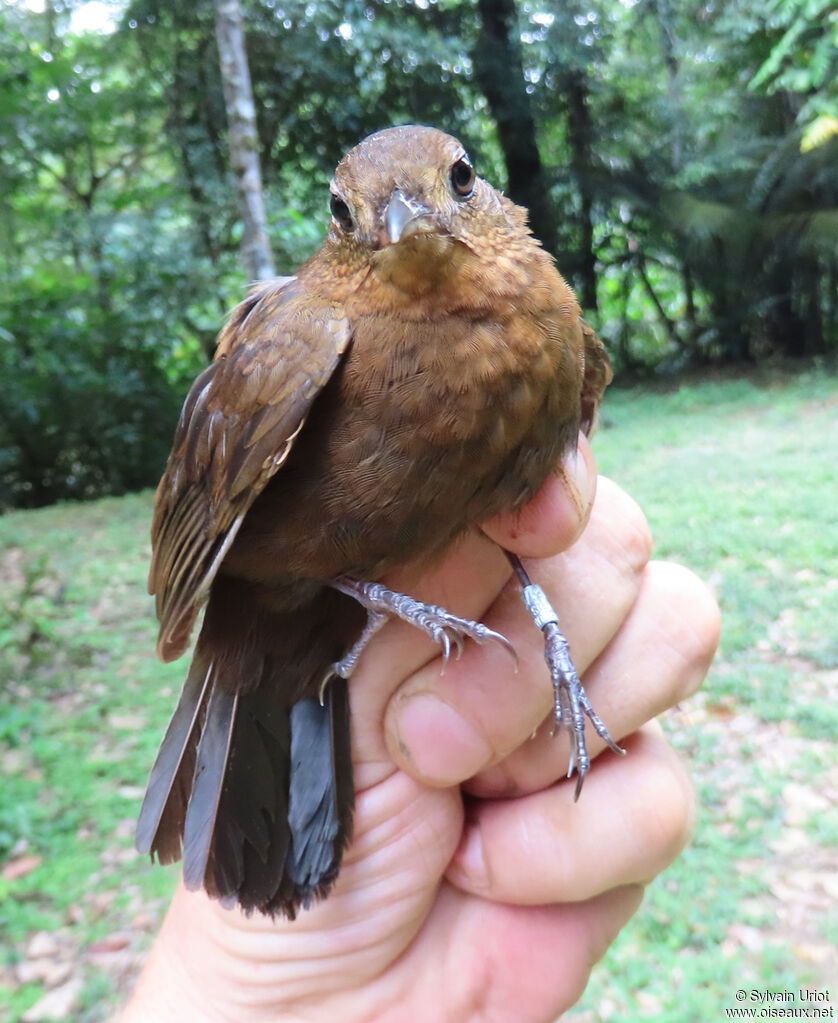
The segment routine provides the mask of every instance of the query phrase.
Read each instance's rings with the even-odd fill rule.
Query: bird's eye
[[[459,197],[466,198],[470,197],[473,193],[476,179],[476,175],[473,167],[466,157],[462,157],[455,162],[452,167],[450,173],[451,184],[455,194]]]
[[[348,206],[345,201],[332,192],[330,200],[330,210],[332,216],[342,230],[346,232],[352,232],[355,228],[355,224]]]

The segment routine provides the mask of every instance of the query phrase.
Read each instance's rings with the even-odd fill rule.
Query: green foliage
[[[797,116],[798,122],[807,125],[803,148],[814,148],[836,134],[834,125],[829,130],[838,113],[838,20],[832,0],[773,0],[768,5],[772,28],[785,30],[750,83],[751,90],[766,87],[771,91],[786,90],[805,98]]]
[[[0,505],[41,505],[61,498],[90,496],[102,492],[117,493],[147,485],[164,463],[178,407],[177,398],[166,377],[159,358],[130,307],[102,309],[89,304],[89,281],[84,275],[67,281],[42,275],[20,282],[13,298],[0,304],[0,320],[14,328],[0,350],[0,371],[7,382],[0,417]]]
[[[8,593],[0,622],[0,660],[5,678],[13,678],[22,671],[22,665],[15,662],[21,660],[25,666],[36,665],[51,657],[56,643],[55,623],[57,599],[51,599],[41,584],[45,576],[46,554],[20,565],[21,577],[18,593]]]
[[[764,4],[742,0],[718,9],[707,7],[697,27],[692,7],[682,4],[636,5],[613,16],[609,72],[624,90],[617,105],[613,94],[605,113],[614,123],[614,141],[603,146],[605,132],[598,132],[602,157],[610,167],[596,176],[601,197],[616,205],[597,226],[597,254],[606,271],[599,276],[603,332],[614,342],[620,365],[630,369],[652,366],[671,368],[691,362],[728,358],[758,360],[777,354],[798,356],[835,348],[838,343],[835,302],[837,176],[835,145],[802,154],[793,110],[800,102],[787,92],[767,95],[741,88],[743,76],[752,76],[769,55],[774,34],[764,26]]]
[[[188,382],[210,354],[218,326],[246,287],[237,259],[241,231],[226,149],[226,119],[218,69],[212,0],[133,0],[113,6],[114,30],[74,31],[74,3],[47,4],[42,13],[16,1],[0,6],[0,368],[7,382],[0,412],[0,508],[152,485],[163,464],[176,410]],[[812,355],[838,348],[838,136],[835,132],[835,24],[822,0],[737,0],[721,6],[676,0],[575,2],[518,0],[523,71],[555,226],[533,221],[533,229],[555,236],[559,266],[575,285],[587,315],[603,334],[621,373],[668,372],[700,362]],[[463,137],[483,174],[503,188],[510,154],[503,152],[473,65],[482,25],[475,0],[367,0],[342,5],[331,0],[248,0],[244,7],[269,221],[278,272],[291,273],[317,246],[328,218],[327,185],[335,160],[361,136],[386,124],[413,121],[437,124]]]
[[[179,402],[177,391],[203,362],[190,320],[206,302],[207,276],[185,245],[186,221],[173,215],[176,193],[155,176],[170,173],[170,163],[159,153],[154,124],[160,121],[159,101],[136,57],[113,63],[106,37],[55,35],[49,50],[37,39],[35,16],[7,6],[0,14],[0,29],[10,72],[0,78],[0,177],[7,185],[4,202],[6,238],[0,253],[0,370],[6,383],[0,417],[0,506],[44,504],[58,499],[134,489],[151,483],[163,464]]]

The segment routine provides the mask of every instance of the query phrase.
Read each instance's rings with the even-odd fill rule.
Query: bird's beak
[[[400,189],[395,189],[392,194],[383,215],[384,233],[386,237],[386,243],[394,245],[407,235],[413,233],[411,226],[421,218],[427,216],[429,211],[419,203],[408,199]]]

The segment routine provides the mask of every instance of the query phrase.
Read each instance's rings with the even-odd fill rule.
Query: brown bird
[[[150,583],[160,622],[158,654],[166,662],[183,654],[202,605],[208,604],[185,684],[150,777],[137,828],[137,847],[167,864],[183,856],[185,884],[246,909],[290,916],[330,889],[351,831],[353,795],[347,680],[366,641],[393,614],[427,631],[447,652],[467,639],[507,641],[484,626],[388,590],[374,581],[401,562],[438,556],[460,536],[497,513],[519,507],[534,495],[593,418],[611,374],[603,346],[583,321],[573,293],[527,228],[526,213],[479,177],[458,140],[429,127],[388,128],[363,140],[341,160],[331,184],[331,223],[323,247],[292,276],[256,285],[219,335],[215,361],[195,380],[185,402],[156,502]],[[544,633],[555,695],[556,721],[569,731],[580,785],[590,763],[584,746],[584,715],[616,750],[583,692],[552,609],[511,554],[529,610]]]

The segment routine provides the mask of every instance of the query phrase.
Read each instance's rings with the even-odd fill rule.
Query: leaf
[[[61,986],[49,992],[45,995],[22,1016],[24,1023],[37,1023],[41,1021],[64,1020],[72,1018],[73,1011],[77,1005],[79,996],[82,986],[82,978],[73,978]]]
[[[838,117],[826,114],[818,117],[804,130],[800,145],[801,152],[806,153],[823,145],[838,133]]]
[[[12,881],[17,880],[28,875],[37,869],[42,864],[42,856],[31,854],[27,854],[15,858],[4,864],[2,871],[2,878],[7,881]]]

